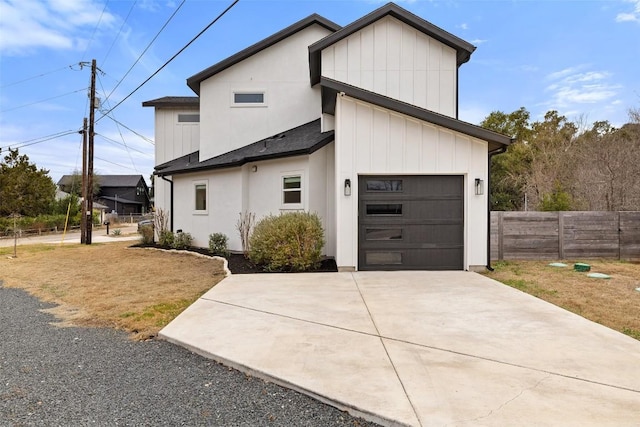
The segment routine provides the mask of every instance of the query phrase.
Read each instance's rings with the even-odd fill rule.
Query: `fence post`
[[[559,259],[565,259],[564,252],[564,212],[559,211],[558,214],[558,243],[559,247],[558,249],[559,255]]]
[[[504,212],[499,210],[498,215],[498,260],[503,260],[504,258],[503,237],[504,232],[503,231],[503,216]]]
[[[622,250],[621,252],[621,237],[620,218],[620,211],[617,211],[617,215],[616,216],[617,220],[618,242],[617,249],[618,247],[618,260],[619,260],[623,259],[621,257]]]

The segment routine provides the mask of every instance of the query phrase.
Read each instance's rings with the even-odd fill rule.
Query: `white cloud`
[[[616,22],[635,22],[640,23],[640,0],[625,0],[626,2],[634,5],[632,12],[627,12],[619,13],[616,17]]]
[[[464,30],[468,30],[469,28],[468,24],[467,23],[463,23],[456,26],[456,27],[461,29]]]
[[[487,42],[489,40],[483,39],[474,39],[473,41],[472,39],[470,43],[474,45],[479,45]]]
[[[92,30],[99,23],[104,26],[112,25],[116,18],[105,10],[103,14],[103,6],[91,0],[53,0],[45,1],[23,0],[0,0],[0,52],[4,55],[21,55],[38,48],[59,49],[79,49],[87,43],[82,37],[82,30]]]
[[[585,70],[588,66],[583,64],[551,73],[546,78],[552,82],[544,89],[548,92],[552,92],[552,99],[546,104],[555,109],[560,109],[575,108],[577,104],[592,104],[604,102],[616,97],[622,86],[610,83],[611,73],[604,71],[595,71]]]

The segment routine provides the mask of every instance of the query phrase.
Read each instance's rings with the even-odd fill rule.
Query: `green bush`
[[[192,235],[189,233],[181,232],[177,232],[179,233],[176,233],[174,238],[173,247],[175,249],[187,249],[191,246],[193,239]]]
[[[211,253],[218,256],[227,257],[229,256],[228,245],[228,238],[225,234],[221,233],[214,233],[209,236],[209,249]]]
[[[174,233],[169,230],[164,230],[160,232],[159,239],[159,245],[163,247],[173,247],[174,241]]]
[[[292,212],[275,216],[271,215],[261,220],[255,227],[250,240],[250,247],[249,258],[255,263],[263,266],[270,271],[304,271],[317,267],[321,259],[321,251],[324,244],[324,234],[320,219],[317,214],[298,212]]]
[[[144,245],[152,245],[154,242],[154,228],[151,226],[144,226],[140,228],[141,239],[141,243]]]

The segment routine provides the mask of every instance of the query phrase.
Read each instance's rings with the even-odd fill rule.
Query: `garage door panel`
[[[462,269],[464,249],[464,227],[463,176],[360,176],[359,184],[359,268],[364,270],[389,269]]]

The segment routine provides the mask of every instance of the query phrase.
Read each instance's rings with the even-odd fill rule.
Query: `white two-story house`
[[[458,67],[468,61],[475,47],[394,4],[390,3],[344,27],[314,14],[187,79],[196,97],[165,97],[142,103],[155,108],[156,156],[155,205],[169,213],[172,229],[192,233],[195,245],[207,247],[209,234],[220,231],[229,237],[230,250],[242,250],[236,224],[242,212],[254,213],[257,218],[294,210],[316,212],[322,220],[326,236],[325,255],[334,257],[340,270],[424,269],[476,269],[488,265],[488,185],[490,156],[503,151],[513,140],[458,119]]]

